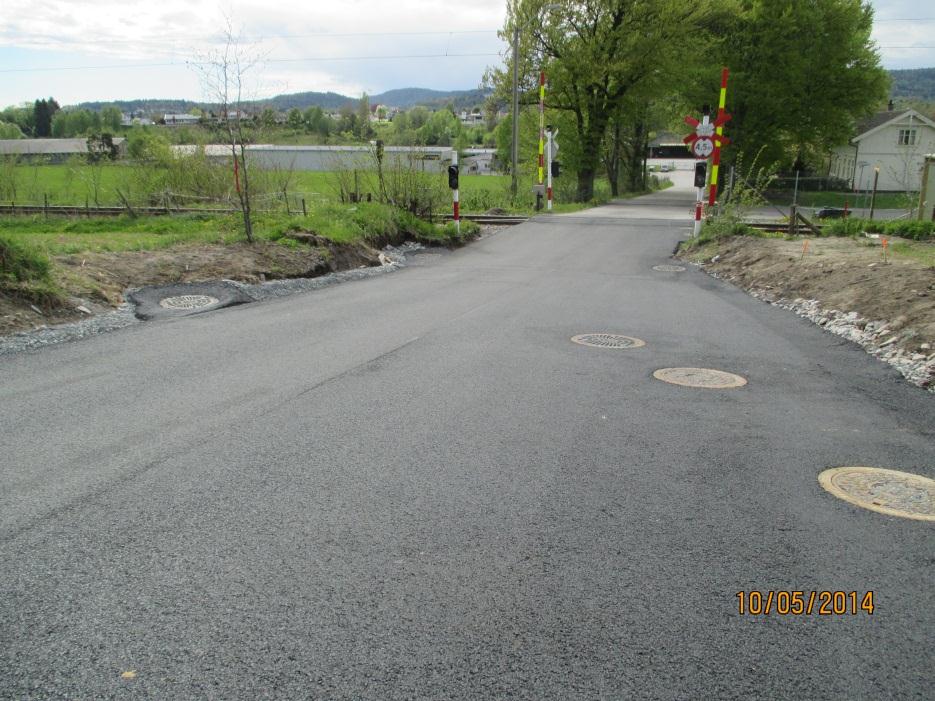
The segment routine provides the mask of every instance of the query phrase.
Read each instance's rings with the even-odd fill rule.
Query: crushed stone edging
[[[408,242],[398,246],[386,246],[381,250],[381,266],[365,267],[331,273],[313,278],[296,278],[252,284],[229,280],[224,281],[232,284],[255,301],[284,296],[317,289],[353,280],[357,280],[393,272],[407,266],[407,257],[425,249],[423,244]],[[9,355],[76,340],[142,323],[135,315],[135,305],[125,301],[116,310],[89,317],[76,322],[43,327],[30,331],[22,331],[6,336],[0,336],[0,356]],[[125,291],[125,296],[136,288],[131,288]]]
[[[870,355],[894,367],[910,383],[935,394],[935,352],[926,353],[909,353],[896,347],[906,331],[891,328],[892,322],[885,320],[871,320],[861,316],[855,311],[847,312],[821,307],[821,300],[798,298],[793,299],[777,298],[769,290],[743,287],[735,284],[733,278],[706,269],[702,263],[692,263],[712,277],[729,282],[756,299],[792,312],[798,316],[809,320],[829,332],[859,345]]]

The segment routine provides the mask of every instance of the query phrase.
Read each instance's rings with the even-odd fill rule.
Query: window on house
[[[905,146],[910,146],[915,144],[916,136],[916,129],[900,129],[898,136],[898,145]]]

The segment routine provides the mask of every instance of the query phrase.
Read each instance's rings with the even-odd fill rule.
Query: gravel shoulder
[[[420,259],[432,256],[423,244],[411,242],[386,246],[380,250],[361,244],[337,244],[312,234],[298,233],[289,245],[269,242],[226,245],[182,245],[159,251],[141,251],[86,253],[55,257],[57,277],[69,295],[67,308],[45,309],[0,295],[0,355],[29,350],[114,330],[139,323],[135,306],[128,298],[128,293],[142,287],[223,280],[234,285],[254,301],[317,289],[342,282],[388,273],[408,265],[425,263]],[[480,239],[495,233],[503,227],[488,226],[481,229]],[[446,249],[431,247],[435,255]]]
[[[788,309],[833,333],[859,344],[868,352],[895,367],[913,384],[935,392],[935,266],[931,262],[935,253],[935,244],[890,239],[885,262],[880,239],[829,238],[825,239],[787,239],[781,238],[731,237],[684,250],[679,254],[682,259],[701,266],[711,275],[729,281],[765,302]]]

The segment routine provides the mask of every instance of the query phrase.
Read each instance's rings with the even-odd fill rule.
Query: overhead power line
[[[293,58],[265,59],[261,63],[286,63],[336,61],[371,60],[391,60],[410,59],[484,57],[501,56],[496,52],[481,52],[477,53],[453,53],[431,54],[349,56],[311,57]],[[187,61],[183,62],[141,63],[110,64],[106,65],[82,66],[39,67],[5,69],[0,69],[0,73],[52,72],[64,71],[123,69],[130,69],[164,67],[183,67],[191,65],[210,65],[211,61]]]

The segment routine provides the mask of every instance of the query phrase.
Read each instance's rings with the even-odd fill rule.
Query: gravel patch
[[[32,331],[21,332],[0,338],[0,356],[31,350],[68,341],[76,340],[101,333],[131,326],[140,322],[135,315],[135,305],[128,303],[119,305],[117,310],[89,317],[77,322],[52,326],[42,326]]]

